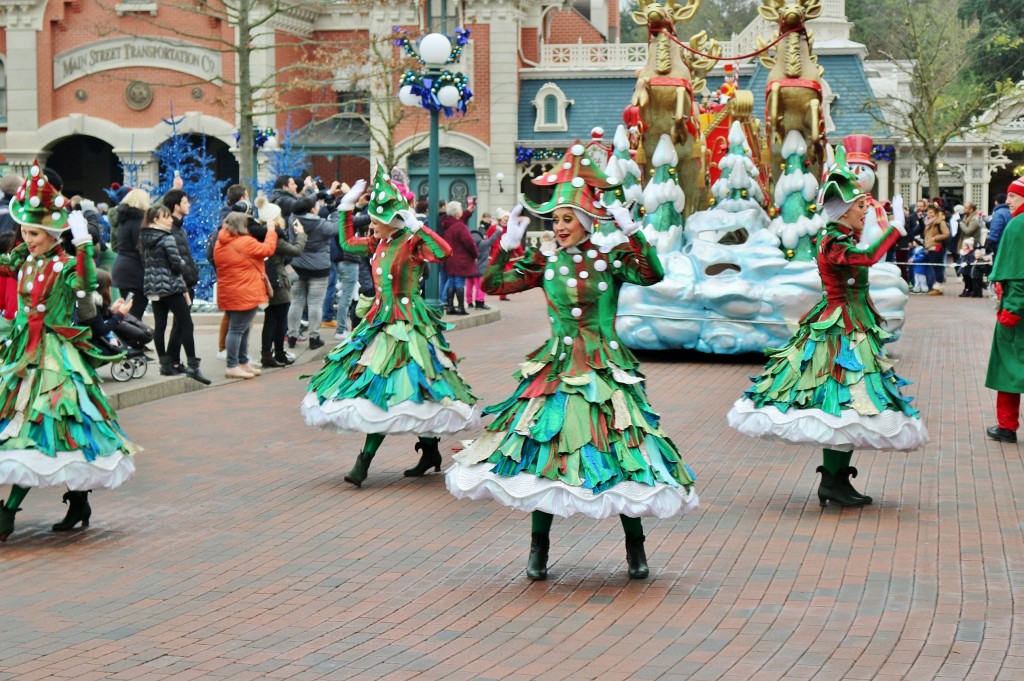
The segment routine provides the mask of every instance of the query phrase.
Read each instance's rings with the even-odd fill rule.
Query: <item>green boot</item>
[[[374,455],[364,452],[360,452],[352,469],[343,479],[359,488],[367,477],[370,464]]]

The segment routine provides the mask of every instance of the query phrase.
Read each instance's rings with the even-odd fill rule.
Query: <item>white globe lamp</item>
[[[437,94],[438,100],[444,107],[453,107],[458,104],[460,98],[460,94],[457,88],[451,85],[447,85],[440,88]]]
[[[398,97],[401,103],[406,106],[417,106],[420,101],[420,97],[416,96],[411,85],[404,85],[399,89]]]
[[[431,33],[422,38],[419,45],[419,53],[424,62],[429,65],[444,65],[448,60],[451,54],[452,49],[450,40],[444,35],[439,33]]]

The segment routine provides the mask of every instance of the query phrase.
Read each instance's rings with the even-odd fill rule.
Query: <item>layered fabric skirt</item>
[[[117,422],[117,417],[103,393],[95,369],[69,337],[46,330],[31,362],[26,360],[27,325],[21,325],[0,348],[0,483],[28,487],[66,486],[76,491],[118,487],[129,479],[135,471],[132,455],[140,450],[127,437]],[[61,330],[80,337],[85,332],[73,326]]]
[[[651,516],[663,518],[691,512],[699,506],[693,476],[676,447],[659,426],[659,417],[649,405],[639,372],[626,371],[610,364],[598,369],[575,371],[552,357],[546,361],[529,361],[520,366],[518,389],[506,400],[484,410],[496,417],[485,433],[455,457],[456,463],[446,472],[446,485],[454,497],[468,499],[492,499],[517,510],[530,511],[538,510],[563,517],[578,513],[597,519],[622,514],[633,517]],[[542,350],[533,356],[552,356]]]
[[[365,322],[357,326],[349,337],[326,356],[324,366],[311,377],[300,410],[308,425],[348,433],[410,433],[429,436],[439,436],[479,427],[479,414],[475,406],[476,397],[457,370],[457,359],[442,334],[447,325],[439,321],[427,325],[398,320],[390,322]]]
[[[910,383],[895,373],[893,360],[887,356],[883,344],[891,335],[875,324],[849,331],[840,307],[823,320],[812,310],[791,340],[781,349],[770,351],[767,363],[743,397],[735,402],[727,417],[729,425],[747,435],[843,450],[864,449],[911,451],[927,443],[928,435],[917,411],[910,405],[912,398],[902,396],[900,389]],[[824,309],[824,300],[817,309]]]

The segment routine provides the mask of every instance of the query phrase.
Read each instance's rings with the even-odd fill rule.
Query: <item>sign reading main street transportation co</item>
[[[189,42],[174,40],[133,37],[112,39],[90,43],[59,54],[54,58],[54,89],[58,88],[79,78],[106,70],[128,68],[151,67],[182,72],[204,80],[212,80],[222,75],[221,55],[217,52]]]

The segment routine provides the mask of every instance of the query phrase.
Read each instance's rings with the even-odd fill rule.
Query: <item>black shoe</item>
[[[373,455],[368,455],[364,452],[360,452],[350,473],[344,476],[344,480],[358,487],[364,482],[368,475],[368,471]]]
[[[295,360],[293,356],[291,358],[282,350],[281,352],[273,354],[275,359],[281,366],[285,366],[293,364]]]
[[[188,367],[184,369],[184,373],[190,378],[204,385],[210,385],[211,381],[202,374],[199,368],[201,360],[198,358],[188,358]]]
[[[298,338],[294,336],[288,336],[287,341],[288,347],[293,350],[296,346]]]
[[[825,507],[828,500],[842,507],[862,506],[867,503],[864,497],[856,496],[844,487],[840,480],[840,476],[835,476],[822,466],[818,466],[816,472],[821,474],[821,480],[817,493],[821,507]]]
[[[57,523],[52,526],[52,531],[57,532],[69,531],[73,529],[78,522],[82,522],[82,528],[88,527],[91,515],[91,508],[88,502],[87,496],[90,491],[68,491],[63,496],[63,501],[68,504],[68,510],[66,516],[61,522]]]
[[[261,353],[261,358],[260,362],[262,367],[267,368],[275,368],[284,367],[285,363],[278,361],[272,353],[268,352]]]
[[[457,304],[454,314],[464,316],[471,314],[465,308],[465,288],[458,288],[454,289],[455,297]]]
[[[163,376],[175,376],[183,373],[182,368],[180,364],[175,365],[173,359],[167,356],[160,356],[159,361],[160,367],[159,374]]]
[[[997,441],[1014,444],[1017,442],[1017,436],[1015,431],[995,426],[986,428],[986,433],[988,437]]]
[[[864,504],[871,504],[873,500],[872,497],[862,494],[855,489],[850,481],[850,478],[856,478],[859,472],[854,466],[847,467],[839,469],[835,477],[837,484],[851,496],[860,498],[864,500]]]
[[[531,544],[530,553],[528,558],[527,575],[531,580],[542,581],[547,579],[547,564],[550,542],[548,533],[531,533]]]
[[[644,579],[648,577],[649,571],[644,546],[645,537],[643,535],[637,536],[626,535],[625,540],[627,558],[628,574],[631,579]]]
[[[324,346],[327,343],[317,336],[311,336],[309,339],[309,349],[314,350]]]
[[[483,302],[476,302],[473,306],[477,309],[485,310],[489,310],[492,308]]]
[[[15,514],[21,510],[20,508],[10,509],[6,508],[4,502],[0,502],[0,542],[5,542],[14,529],[14,524]]]
[[[414,468],[403,471],[406,477],[422,477],[432,466],[437,473],[441,471],[442,458],[438,447],[439,439],[435,438],[431,443],[417,442],[414,448],[421,453],[421,455],[418,463]]]

